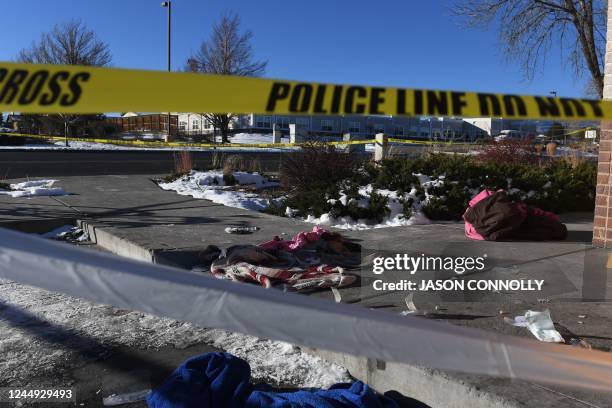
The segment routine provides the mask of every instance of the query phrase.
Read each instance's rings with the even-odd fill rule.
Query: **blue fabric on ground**
[[[359,381],[351,384],[337,384],[326,390],[303,390],[291,392],[283,392],[266,385],[250,385],[250,367],[247,362],[228,353],[215,352],[194,357],[184,362],[157,388],[151,392],[147,398],[148,408],[218,408],[222,407],[235,408],[348,408],[397,408],[396,402],[375,393],[365,384]]]

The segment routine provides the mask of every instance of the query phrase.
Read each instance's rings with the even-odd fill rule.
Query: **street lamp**
[[[167,15],[168,19],[167,44],[167,69],[169,73],[171,70],[171,10],[172,6],[171,1],[162,1],[161,6],[168,9],[168,13]],[[167,114],[167,141],[170,141],[170,131],[171,127],[170,124],[170,118],[171,116],[169,111]]]
[[[168,15],[167,13],[168,20],[167,43],[167,69],[170,73],[171,69],[171,10],[172,6],[171,1],[165,1],[161,3],[161,6],[168,9]]]

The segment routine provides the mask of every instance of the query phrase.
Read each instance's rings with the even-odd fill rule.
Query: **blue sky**
[[[585,78],[575,80],[570,69],[562,64],[557,51],[551,55],[544,70],[531,82],[524,79],[517,64],[506,61],[501,53],[495,30],[466,30],[451,16],[450,7],[452,0],[307,0],[173,0],[173,70],[182,68],[187,58],[209,34],[211,25],[224,11],[235,11],[242,17],[242,26],[254,32],[253,46],[257,58],[269,61],[266,77],[313,81],[443,89],[544,94],[556,89],[560,96],[584,96]],[[111,46],[114,67],[164,70],[166,66],[166,10],[160,6],[161,0],[11,0],[2,3],[0,60],[13,60],[20,49],[28,46],[44,31],[50,30],[55,23],[77,18],[82,20]]]

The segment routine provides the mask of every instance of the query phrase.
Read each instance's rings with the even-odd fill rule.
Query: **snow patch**
[[[25,379],[37,378],[56,375],[58,369],[66,368],[79,358],[84,348],[91,352],[92,340],[102,346],[120,346],[152,349],[168,346],[183,348],[202,343],[207,343],[243,358],[250,363],[254,379],[276,385],[325,388],[337,382],[350,382],[351,378],[344,368],[303,352],[298,348],[288,344],[220,330],[200,328],[192,324],[102,305],[5,280],[0,280],[0,347],[3,357],[0,363],[0,382],[7,384],[22,384]],[[61,342],[44,340],[61,338]]]
[[[8,195],[15,198],[20,197],[49,196],[53,196],[68,195],[63,188],[53,187],[54,183],[58,180],[34,180],[30,181],[10,184],[10,190],[0,190],[0,195]]]
[[[223,176],[223,172],[219,170],[213,170],[209,171],[193,171],[189,174],[181,177],[169,183],[158,183],[162,189],[176,191],[178,194],[191,196],[195,198],[206,199],[226,206],[258,211],[265,209],[269,204],[269,200],[261,197],[257,194],[252,192],[236,191],[233,186],[227,186]],[[258,173],[234,172],[232,175],[239,186],[250,186],[259,189],[277,186],[278,183],[269,181]]]

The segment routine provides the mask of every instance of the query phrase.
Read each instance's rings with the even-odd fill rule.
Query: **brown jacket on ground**
[[[469,208],[464,215],[465,220],[469,222],[485,240],[496,241],[508,239],[532,240],[536,241],[549,240],[564,240],[567,236],[567,229],[565,225],[546,216],[536,215],[531,210],[526,214],[520,211],[516,203],[512,202],[505,191],[500,190]]]

